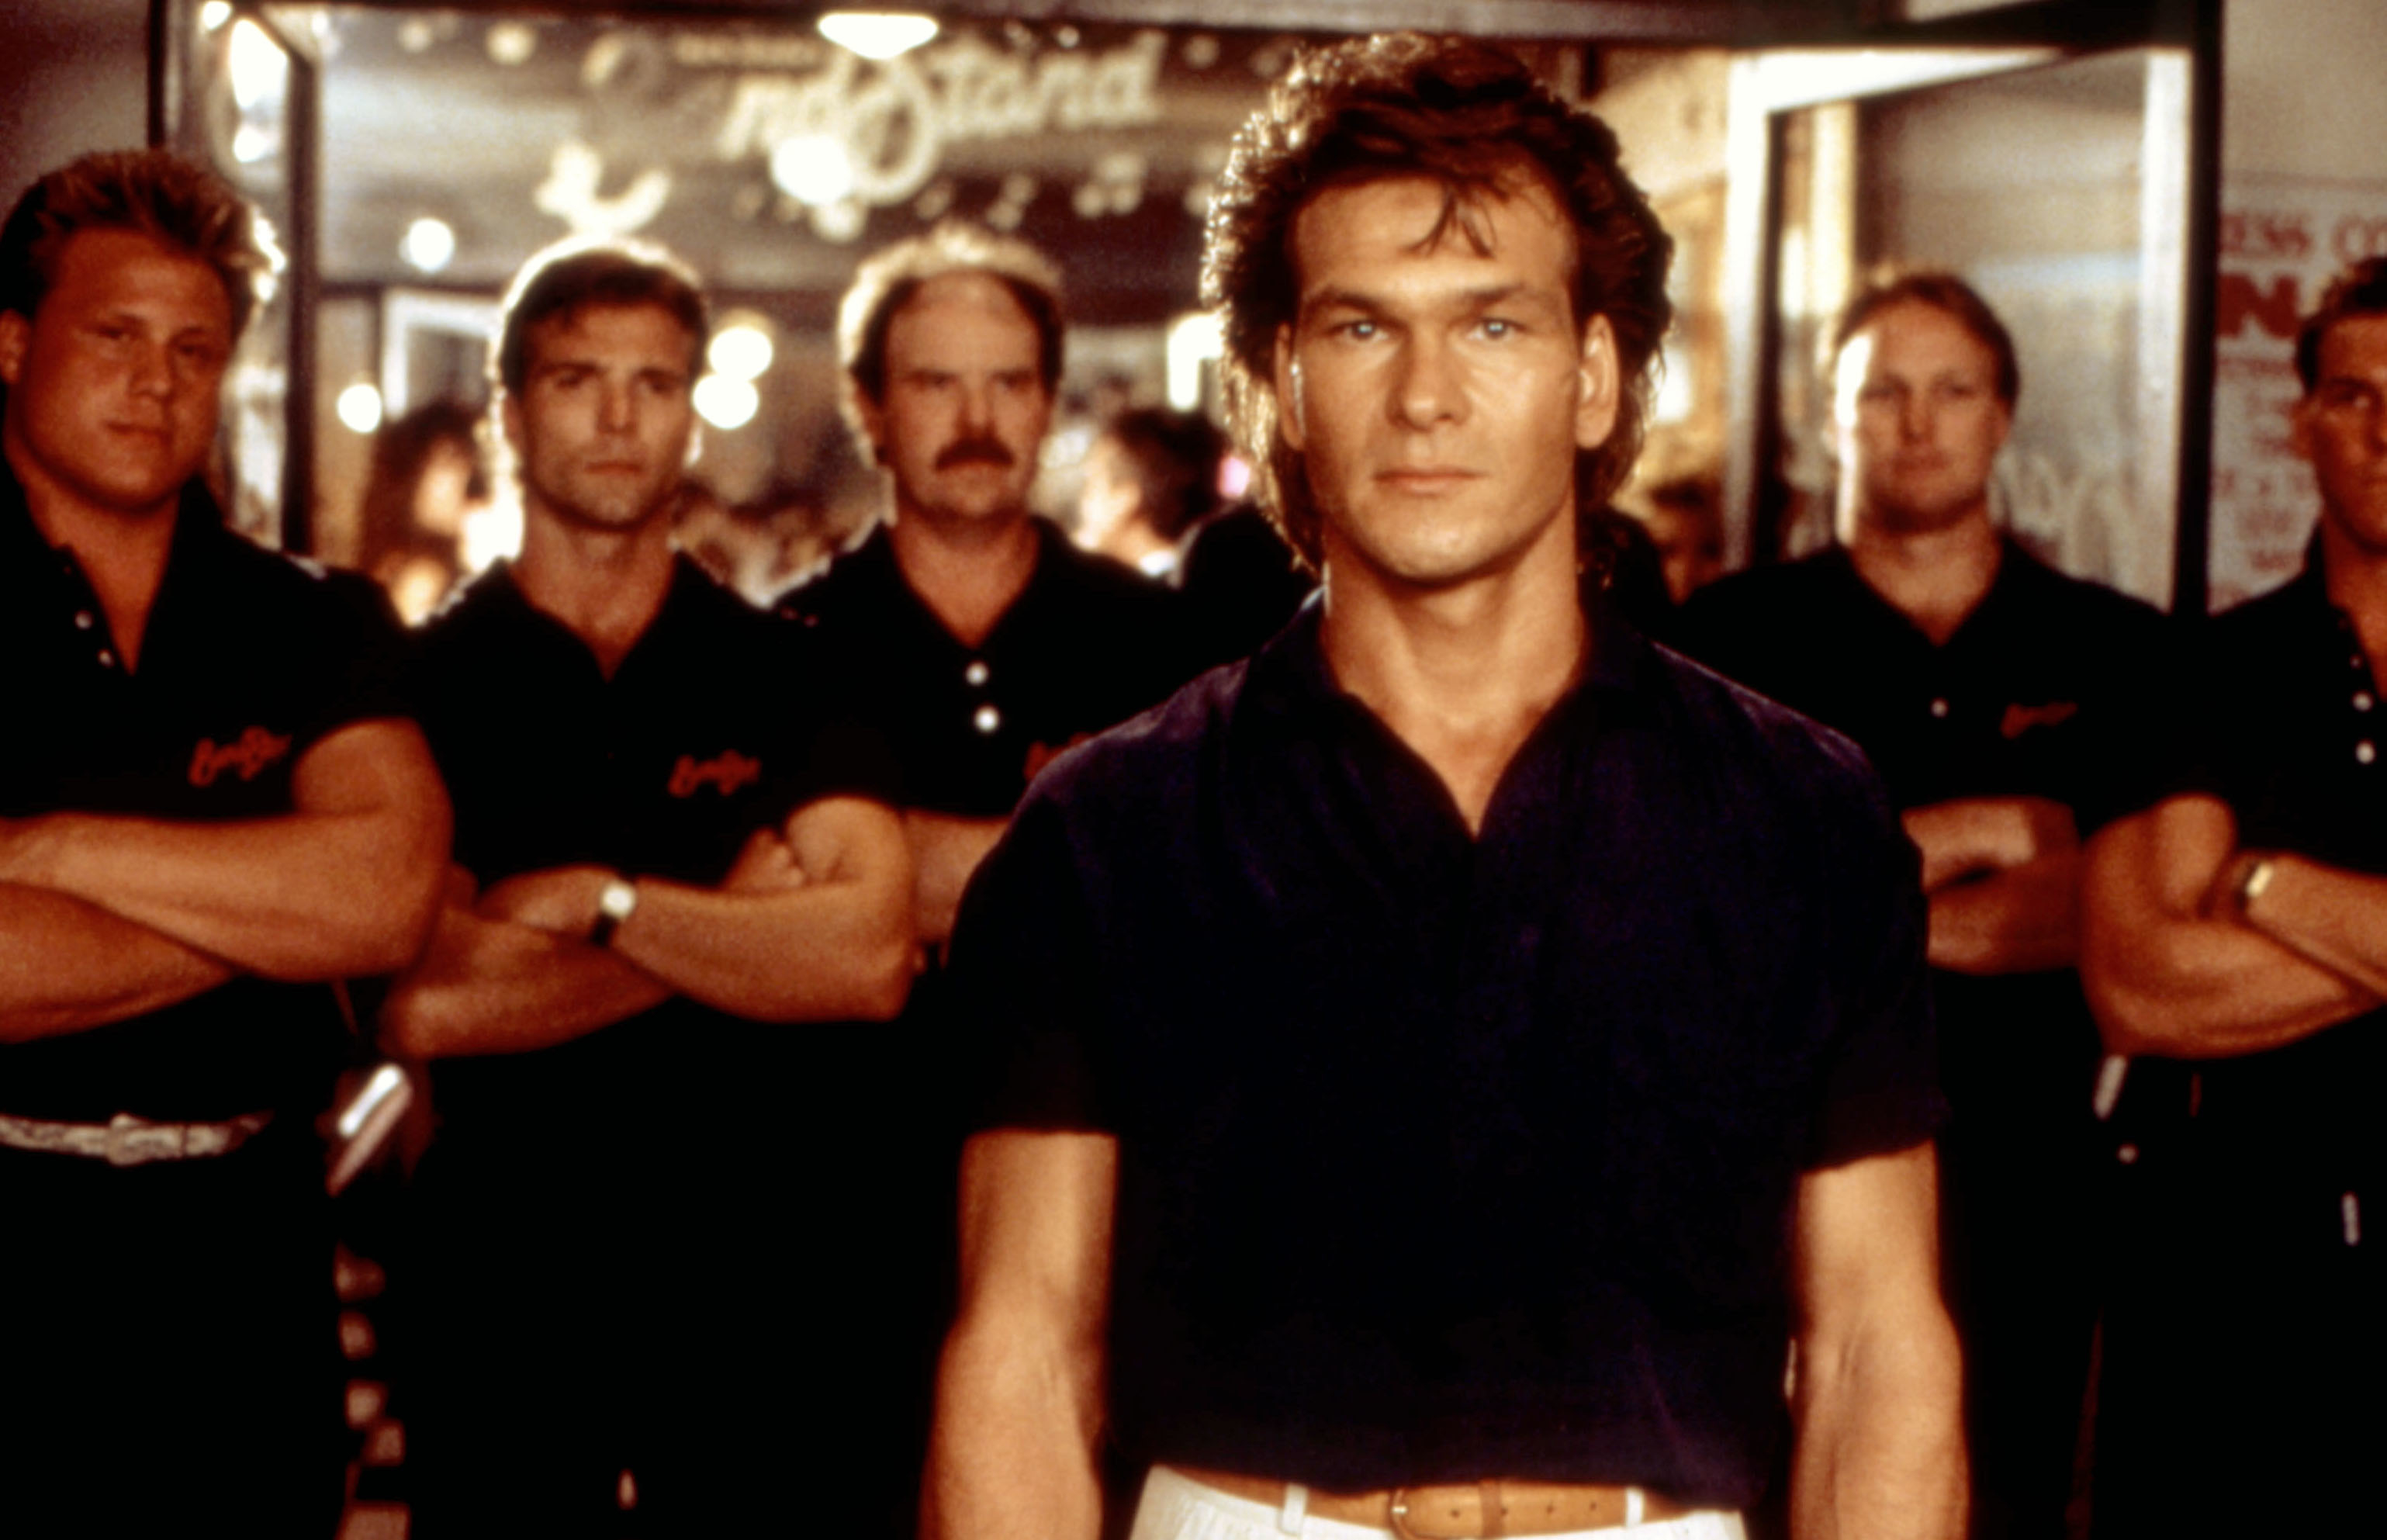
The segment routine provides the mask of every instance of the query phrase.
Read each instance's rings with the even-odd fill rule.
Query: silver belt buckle
[[[120,1112],[107,1125],[106,1158],[111,1166],[121,1168],[148,1163],[164,1158],[175,1158],[183,1153],[183,1130],[158,1127],[127,1113]]]

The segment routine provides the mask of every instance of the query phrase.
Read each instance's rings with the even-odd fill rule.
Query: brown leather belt
[[[1307,1492],[1305,1511],[1321,1518],[1388,1531],[1408,1540],[1497,1540],[1621,1527],[1628,1522],[1631,1487],[1492,1480],[1477,1483],[1404,1487],[1357,1493]],[[1288,1486],[1282,1481],[1173,1466],[1186,1479],[1234,1496],[1282,1508]],[[1695,1510],[1643,1489],[1638,1522],[1658,1522],[1685,1517]]]

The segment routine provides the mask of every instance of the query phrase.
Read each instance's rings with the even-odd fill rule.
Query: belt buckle
[[[128,1113],[120,1112],[113,1116],[107,1126],[106,1158],[112,1167],[121,1168],[149,1163],[162,1157],[164,1152],[160,1146],[170,1141],[178,1150],[180,1142],[179,1130],[170,1135],[168,1130]]]
[[[1478,1487],[1479,1513],[1476,1527],[1471,1536],[1427,1535],[1414,1529],[1409,1522],[1411,1488],[1406,1486],[1392,1488],[1389,1498],[1389,1528],[1399,1540],[1484,1540],[1499,1533],[1499,1517],[1493,1506],[1493,1496]]]

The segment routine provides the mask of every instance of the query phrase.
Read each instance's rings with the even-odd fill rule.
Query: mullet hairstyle
[[[709,311],[698,275],[687,263],[659,246],[613,238],[572,237],[557,243],[534,255],[516,276],[503,302],[500,325],[486,364],[494,414],[507,396],[519,396],[527,385],[531,335],[541,322],[594,307],[660,306],[683,326],[689,338],[688,373],[691,383],[699,376],[710,334]]]
[[[1911,302],[1931,307],[1952,318],[1993,355],[1996,395],[2010,412],[2017,403],[2021,381],[2016,349],[2005,326],[1982,297],[1963,279],[1947,271],[1925,270],[1901,272],[1893,271],[1874,277],[1844,305],[1827,336],[1822,363],[1826,399],[1830,399],[1839,358],[1850,341],[1883,310],[1898,304]]]
[[[2371,256],[2339,272],[2326,290],[2317,309],[2301,322],[2295,342],[2294,361],[2304,393],[2308,396],[2318,384],[2321,346],[2329,330],[2339,322],[2358,318],[2387,315],[2387,258]]]
[[[0,311],[14,311],[31,321],[57,280],[60,257],[74,235],[87,230],[122,231],[145,235],[211,268],[221,284],[229,302],[234,340],[237,341],[257,310],[270,297],[284,260],[259,211],[221,177],[168,149],[90,153],[40,178],[21,196],[0,227]]]
[[[887,341],[893,320],[927,281],[952,273],[978,271],[1003,283],[1038,331],[1041,380],[1048,395],[1057,392],[1063,363],[1065,321],[1060,273],[1051,259],[1025,241],[998,234],[965,221],[949,220],[878,252],[861,264],[839,308],[837,338],[842,379],[840,406],[865,461],[876,462],[877,449],[865,428],[860,403],[884,404]]]
[[[1534,181],[1553,194],[1574,235],[1573,320],[1578,329],[1602,315],[1613,330],[1623,386],[1615,427],[1600,447],[1576,454],[1575,491],[1578,528],[1607,502],[1629,473],[1640,448],[1663,336],[1673,314],[1664,284],[1673,244],[1623,169],[1614,133],[1596,116],[1562,101],[1511,54],[1487,43],[1399,32],[1306,50],[1237,135],[1207,224],[1202,299],[1224,317],[1223,385],[1228,421],[1254,471],[1262,503],[1286,540],[1313,572],[1321,564],[1320,517],[1297,454],[1283,442],[1274,385],[1275,339],[1298,318],[1300,289],[1291,244],[1298,214],[1327,189],[1418,176],[1441,183],[1446,204],[1427,246],[1459,234],[1484,249],[1471,211]]]

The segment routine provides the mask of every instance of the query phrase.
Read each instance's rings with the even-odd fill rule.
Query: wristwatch
[[[2253,903],[2269,885],[2275,874],[2275,865],[2268,856],[2256,856],[2242,868],[2232,890],[2232,901],[2237,913],[2242,917],[2247,916]]]
[[[619,877],[608,877],[600,890],[598,901],[598,916],[587,938],[591,945],[601,948],[609,946],[619,926],[629,919],[636,910],[638,899],[638,890],[632,881]]]

